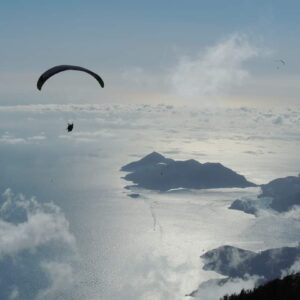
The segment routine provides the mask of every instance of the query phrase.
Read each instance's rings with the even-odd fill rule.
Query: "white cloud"
[[[60,139],[71,140],[78,142],[89,142],[98,141],[100,137],[101,138],[113,138],[114,136],[114,134],[113,134],[107,130],[103,129],[101,130],[91,132],[87,131],[83,131],[75,132],[71,135],[64,134],[60,135],[59,136]]]
[[[300,258],[297,260],[296,260],[289,270],[290,275],[292,272],[292,274],[295,273],[300,272]]]
[[[230,295],[235,293],[239,293],[243,289],[254,289],[255,285],[259,278],[258,276],[245,276],[244,280],[240,278],[235,278],[229,279],[223,284],[217,284],[217,281],[213,280],[207,282],[203,284],[201,288],[195,293],[195,297],[192,299],[211,300],[215,300],[219,299],[225,295]]]
[[[0,144],[7,144],[14,145],[19,144],[38,143],[46,139],[45,135],[43,134],[38,135],[34,136],[24,137],[16,137],[8,132],[6,132],[1,136],[0,137]]]
[[[29,141],[34,141],[39,142],[37,141],[45,140],[46,139],[45,135],[42,134],[40,135],[33,136],[28,138]]]
[[[69,290],[74,282],[75,277],[73,268],[73,264],[77,258],[76,250],[75,239],[69,230],[69,225],[59,207],[51,203],[40,203],[34,198],[27,198],[22,195],[15,195],[9,188],[3,193],[0,205],[0,299],[36,299],[39,295],[43,295],[42,299],[57,299],[56,295],[62,295]]]
[[[69,225],[58,207],[51,203],[43,204],[39,204],[35,198],[26,199],[23,195],[14,195],[10,189],[7,189],[3,195],[4,201],[0,208],[0,259],[7,255],[15,255],[24,250],[32,250],[47,243],[57,241],[65,243],[73,248],[75,245],[75,240],[69,231]]]
[[[132,270],[128,270],[128,274],[129,278],[134,278],[134,280],[126,281],[126,284],[122,287],[120,295],[117,299],[135,299],[148,300],[152,299],[159,300],[177,300],[181,299],[192,289],[193,289],[199,280],[199,270],[197,265],[195,265],[190,261],[180,262],[176,262],[170,259],[166,256],[157,255],[154,250],[151,257],[151,255],[147,255],[139,258],[138,262]],[[130,272],[134,272],[134,274],[130,274]],[[139,277],[135,275],[139,273]]]
[[[22,144],[26,143],[26,140],[23,138],[14,137],[14,136],[6,132],[6,133],[1,136],[0,139],[0,143],[7,144]]]
[[[38,294],[37,299],[45,300],[48,299],[59,299],[63,292],[71,288],[75,283],[73,271],[72,267],[68,263],[49,262],[45,262],[41,265],[43,270],[47,273],[51,280],[51,284],[48,289],[43,290]]]
[[[215,96],[228,91],[234,86],[242,84],[249,75],[249,71],[245,68],[244,63],[260,54],[261,50],[250,42],[247,36],[243,34],[236,33],[212,47],[207,48],[204,52],[200,53],[194,58],[186,57],[182,57],[170,76],[171,85],[175,93],[180,96],[187,97]]]
[[[28,104],[26,105],[15,105],[7,106],[9,105],[1,106],[0,107],[0,112],[33,112],[40,113],[61,112],[95,112],[93,111],[100,112],[106,109],[112,105],[108,104],[109,105],[101,104],[48,104]]]

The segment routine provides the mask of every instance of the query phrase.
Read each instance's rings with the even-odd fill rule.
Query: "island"
[[[287,176],[289,177],[280,178],[273,180],[266,184],[261,185],[261,192],[255,199],[251,199],[247,198],[237,199],[233,202],[229,208],[230,209],[240,210],[246,213],[257,215],[258,212],[263,209],[271,209],[276,211],[280,213],[285,212],[296,206],[300,205],[300,176]]]
[[[192,189],[203,189],[226,188],[238,188],[255,187],[256,185],[248,180],[243,176],[224,166],[220,163],[212,163],[208,162],[203,164],[193,159],[182,161],[167,158],[156,152],[152,152],[141,159],[130,163],[122,167],[120,171],[129,172],[123,178],[128,181],[133,182],[134,186],[151,190],[164,191],[181,188]]]
[[[283,272],[289,270],[300,258],[300,245],[293,247],[284,247],[264,250],[257,253],[252,251],[246,250],[231,246],[223,246],[209,251],[202,255],[201,256],[204,262],[203,270],[215,271],[223,275],[231,277],[238,277],[242,278],[246,275],[254,275],[259,276],[264,282],[272,280],[281,276]]]
[[[209,271],[214,271],[226,277],[221,278],[211,279],[201,283],[197,289],[186,295],[198,299],[206,299],[208,295],[214,295],[216,299],[229,299],[223,296],[229,291],[238,295],[242,290],[251,290],[272,281],[287,275],[299,272],[300,256],[300,245],[292,247],[285,247],[270,249],[258,252],[251,251],[228,245],[225,245],[209,251],[201,256],[204,264],[203,269]],[[248,298],[252,300],[257,298]]]

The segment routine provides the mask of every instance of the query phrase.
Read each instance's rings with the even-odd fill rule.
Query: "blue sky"
[[[0,103],[6,103],[6,99],[17,101],[22,97],[22,92],[8,91],[8,82],[13,75],[8,79],[6,74],[26,74],[32,80],[48,67],[58,64],[67,63],[82,65],[98,71],[112,83],[121,81],[120,71],[138,67],[154,78],[165,69],[171,69],[183,55],[193,57],[206,48],[214,45],[236,33],[246,34],[248,39],[257,46],[262,47],[272,53],[265,65],[261,60],[253,61],[248,67],[255,70],[255,77],[267,74],[268,80],[272,77],[274,58],[285,58],[289,63],[284,75],[296,76],[299,66],[298,60],[299,43],[295,37],[299,35],[300,28],[298,14],[300,4],[296,1],[244,1],[240,0],[222,1],[198,1],[194,0],[184,1],[85,1],[30,1],[8,1],[0,3],[1,78],[6,77],[1,86]],[[34,91],[24,93],[24,98],[34,97]],[[14,83],[21,83],[22,78],[16,78]],[[118,95],[109,95],[107,90],[106,99]],[[128,96],[136,97],[134,90]],[[159,91],[159,86],[151,89]],[[138,95],[143,93],[142,88]]]

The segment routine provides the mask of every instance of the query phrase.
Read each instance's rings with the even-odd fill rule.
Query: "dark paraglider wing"
[[[95,78],[103,89],[104,85],[104,83],[101,77],[97,74],[85,68],[79,66],[67,65],[60,65],[51,68],[43,73],[40,77],[37,82],[37,87],[40,91],[46,81],[51,77],[61,72],[69,70],[81,71],[87,73]]]

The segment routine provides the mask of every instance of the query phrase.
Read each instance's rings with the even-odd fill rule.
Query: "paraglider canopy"
[[[104,83],[101,77],[97,74],[88,69],[79,66],[69,65],[59,65],[54,67],[53,67],[44,72],[39,78],[37,82],[37,87],[40,91],[42,88],[42,87],[47,80],[51,77],[61,72],[69,70],[81,71],[86,73],[90,75],[95,78],[102,88],[104,87]]]

